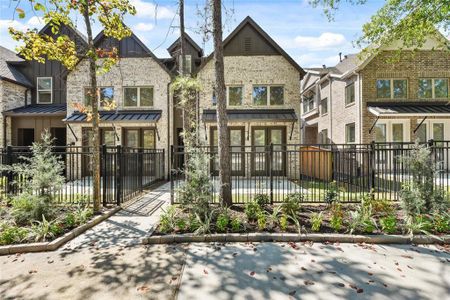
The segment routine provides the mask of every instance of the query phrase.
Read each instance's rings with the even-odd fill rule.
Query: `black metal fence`
[[[100,153],[100,190],[103,206],[118,205],[129,200],[142,192],[144,188],[165,178],[165,155],[164,150],[158,149],[130,148],[119,146],[112,147],[106,146],[101,146]],[[64,167],[63,173],[65,182],[61,189],[54,193],[55,202],[73,203],[86,202],[92,200],[93,186],[92,147],[65,146],[63,147],[53,147],[53,152],[62,163]],[[27,179],[8,171],[2,171],[0,185],[0,194],[5,195],[18,195],[23,189]],[[32,155],[29,147],[15,147],[10,146],[0,149],[0,165],[10,165],[26,161],[22,158]]]
[[[406,182],[412,179],[409,165],[405,164],[401,157],[408,156],[415,143],[373,143],[369,144],[338,144],[246,146],[235,146],[230,148],[232,173],[232,197],[234,203],[245,203],[251,200],[256,194],[268,194],[272,203],[283,202],[288,195],[296,193],[306,202],[324,202],[330,197],[332,192],[336,191],[340,202],[359,202],[362,196],[372,190],[378,199],[398,200],[398,192]],[[425,145],[430,149],[433,160],[439,166],[439,170],[434,177],[435,188],[448,189],[450,178],[449,170],[450,148],[449,141],[430,141]],[[183,148],[173,148],[171,152],[171,172],[172,202],[177,203],[177,191],[184,183],[183,166],[186,154]],[[217,163],[217,147],[202,147],[202,151],[210,156],[209,171],[213,185],[211,202],[218,202],[219,181]]]

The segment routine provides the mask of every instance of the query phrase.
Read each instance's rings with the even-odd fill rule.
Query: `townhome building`
[[[280,147],[285,148],[284,144],[298,144],[300,140],[298,117],[300,113],[300,81],[306,72],[253,20],[248,16],[235,28],[223,42],[228,123],[230,139],[232,148],[239,152],[246,151],[263,152],[268,145],[274,144],[277,150]],[[203,86],[199,96],[199,112],[201,125],[203,129],[202,140],[213,148],[217,146],[217,138],[215,80],[213,52],[204,61],[198,70],[196,75]],[[254,154],[250,160],[238,155],[233,155],[232,168],[232,175],[249,175],[266,174],[268,166],[268,157]],[[286,171],[286,156],[274,160],[273,169],[276,173],[284,175]],[[217,164],[213,164],[213,171],[217,171]]]
[[[40,139],[44,130],[49,130],[55,139],[55,145],[66,145],[66,126],[62,120],[66,114],[66,82],[67,70],[60,62],[47,60],[43,63],[35,61],[26,61],[12,51],[0,46],[0,133],[1,147],[8,145],[27,146]],[[74,40],[80,52],[84,52],[86,41],[82,34],[73,28],[62,25],[60,33],[68,36]],[[46,25],[39,31],[43,34],[52,35],[50,26]]]
[[[435,34],[431,35],[421,49],[413,51],[404,47],[398,42],[380,48],[372,55],[367,57],[357,54],[343,55],[335,67],[309,68],[301,87],[302,101],[301,126],[303,143],[342,144],[381,142],[408,142],[418,140],[423,142],[430,139],[439,140],[450,140],[450,106],[449,108],[450,52],[441,46],[449,43],[437,30]]]

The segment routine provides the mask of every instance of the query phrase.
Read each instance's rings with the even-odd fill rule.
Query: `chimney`
[[[326,69],[326,65],[324,64],[321,66],[325,69]]]
[[[341,63],[342,61],[342,52],[339,52],[339,59]]]

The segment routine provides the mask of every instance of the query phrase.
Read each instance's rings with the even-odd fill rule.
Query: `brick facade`
[[[26,88],[20,85],[15,84],[4,80],[0,80],[0,112],[3,112],[12,109],[23,106],[25,103],[25,98]],[[11,127],[11,118],[3,116],[4,115],[0,113],[0,145],[3,146],[11,143],[11,134],[12,136]],[[6,135],[4,134],[5,128],[6,124]],[[5,142],[5,135],[7,140]]]

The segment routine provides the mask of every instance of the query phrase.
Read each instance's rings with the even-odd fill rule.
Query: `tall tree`
[[[371,17],[370,21],[363,25],[363,34],[356,40],[356,44],[361,47],[365,47],[369,45],[383,45],[392,43],[394,41],[401,41],[405,47],[410,48],[417,49],[423,46],[430,34],[434,34],[437,28],[449,33],[450,21],[450,0],[386,0],[383,6]],[[333,20],[335,11],[338,10],[340,5],[345,2],[354,5],[361,5],[366,4],[369,0],[308,0],[315,7],[319,6],[323,8],[325,14],[329,20]],[[448,42],[444,39],[437,39],[443,44],[439,45],[449,50]],[[376,47],[365,48],[369,52],[376,51]]]
[[[95,21],[101,24],[105,35],[120,40],[131,35],[131,31],[122,23],[126,14],[135,15],[135,9],[128,0],[48,0],[30,1],[33,5],[34,10],[41,11],[45,22],[50,24],[53,35],[38,34],[35,30],[20,31],[13,28],[9,28],[10,33],[15,40],[24,42],[17,50],[27,59],[43,62],[45,58],[59,61],[69,70],[73,69],[80,59],[87,59],[89,66],[89,88],[88,97],[90,105],[86,106],[82,105],[76,106],[88,115],[88,119],[92,121],[93,133],[93,200],[94,212],[100,211],[101,200],[100,189],[100,145],[98,103],[99,95],[97,84],[97,73],[107,73],[118,60],[118,49],[105,49],[95,48],[92,30],[92,25]],[[75,15],[82,15],[87,33],[87,51],[77,51],[77,44],[59,30],[62,24],[74,28]],[[20,7],[23,3],[19,1],[16,10],[21,18],[25,17],[25,11]],[[29,5],[28,1],[22,1]]]
[[[223,54],[222,31],[222,0],[212,0],[212,17],[213,33],[214,55],[215,72],[217,105],[218,142],[219,183],[220,187],[219,196],[222,204],[228,206],[232,205],[231,182],[230,145],[228,130],[228,119],[226,111],[226,90],[224,74],[224,61]]]

